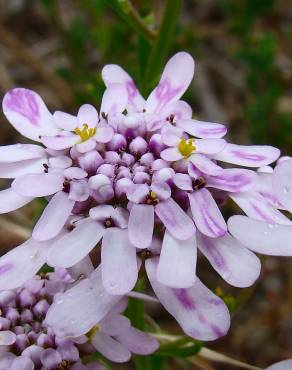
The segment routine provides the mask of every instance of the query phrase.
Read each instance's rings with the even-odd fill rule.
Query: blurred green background
[[[203,120],[225,123],[229,128],[229,140],[239,143],[271,144],[279,147],[284,155],[292,154],[292,0],[167,0],[83,0],[0,0],[0,98],[9,89],[15,86],[28,87],[38,92],[52,110],[64,110],[75,114],[80,103],[89,102],[98,106],[104,89],[100,74],[103,64],[118,63],[132,75],[140,89],[146,96],[156,83],[167,59],[178,50],[185,50],[192,54],[196,61],[195,78],[184,98],[192,105],[195,116]],[[209,346],[244,361],[262,366],[281,359],[292,357],[292,260],[267,258],[264,263],[262,278],[248,304],[235,315],[230,333],[227,337]],[[35,203],[0,219],[0,229],[3,252],[20,242],[27,234],[37,216],[42,205]],[[196,364],[169,359],[166,369],[198,369],[215,370],[238,369],[234,366],[221,365],[195,358]],[[0,119],[1,128],[0,143],[5,144],[23,141],[1,114]],[[179,332],[177,328],[164,312],[152,308],[153,313],[171,332]],[[201,274],[211,281],[215,290],[218,279],[213,281],[203,260],[201,268]]]

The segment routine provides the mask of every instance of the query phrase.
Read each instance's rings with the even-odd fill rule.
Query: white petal
[[[3,178],[9,178],[14,179],[14,178],[28,174],[39,173],[44,173],[44,164],[46,164],[47,160],[43,158],[38,158],[40,159],[34,159],[16,162],[17,163],[0,163],[0,177]]]
[[[22,207],[30,202],[33,198],[34,197],[26,197],[18,194],[11,188],[10,188],[0,191],[0,214],[7,213],[13,211]]]
[[[15,145],[0,146],[0,163],[8,163],[22,161],[30,159],[41,158],[45,158],[46,154],[45,149],[38,145],[26,144],[13,144]]]
[[[121,363],[126,362],[131,358],[131,354],[129,350],[124,346],[116,340],[108,335],[102,332],[97,332],[93,338],[92,339],[92,345],[104,356],[108,359],[117,363]]]
[[[12,186],[13,190],[19,194],[24,196],[39,197],[50,195],[62,190],[63,186],[64,178],[61,174],[57,173],[43,173],[41,174],[29,174],[18,177],[12,182]]]

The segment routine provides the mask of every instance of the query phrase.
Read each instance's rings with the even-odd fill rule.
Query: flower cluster
[[[129,361],[131,353],[144,354],[152,353],[159,345],[154,338],[132,327],[129,319],[120,313],[127,307],[127,299],[121,299],[116,306],[85,335],[66,338],[58,336],[57,332],[47,323],[45,319],[54,299],[57,305],[60,300],[59,296],[74,284],[75,280],[64,270],[60,269],[53,273],[49,273],[33,278],[20,288],[13,290],[5,290],[0,292],[0,306],[1,310],[0,319],[0,369],[23,370],[39,369],[44,370],[105,370],[103,366],[95,362],[84,365],[81,360],[85,355],[89,358],[97,350],[106,358],[118,363]],[[70,291],[65,294],[70,296]]]
[[[280,232],[269,241],[271,228],[292,233],[291,222],[281,211],[284,197],[278,197],[272,184],[273,169],[268,166],[280,157],[279,149],[269,146],[245,146],[232,144],[223,139],[228,129],[222,124],[194,120],[191,107],[181,98],[192,80],[195,66],[192,57],[183,51],[173,56],[166,65],[159,83],[146,100],[142,97],[131,77],[119,65],[106,65],[101,73],[106,86],[99,112],[90,104],[81,105],[77,116],[58,111],[51,114],[38,94],[27,89],[17,88],[8,92],[3,99],[3,111],[10,123],[24,136],[39,143],[7,145],[0,148],[0,177],[13,179],[10,188],[0,191],[0,212],[5,213],[19,208],[39,197],[47,197],[48,203],[34,228],[30,239],[0,259],[0,289],[16,289],[33,277],[45,262],[52,267],[78,271],[84,278],[57,298],[48,311],[45,321],[59,337],[80,337],[89,332],[114,309],[122,297],[132,291],[136,284],[140,267],[145,266],[147,275],[154,292],[159,300],[189,336],[203,340],[214,340],[228,332],[230,321],[228,310],[223,301],[209,290],[196,275],[197,249],[202,252],[217,272],[231,285],[242,288],[249,286],[258,278],[261,266],[260,261],[253,251],[267,254],[292,255],[292,247],[274,246]],[[229,197],[247,215],[231,217],[228,226],[221,212],[221,207]],[[97,246],[101,247],[101,263],[95,270],[89,259],[89,253]],[[257,243],[263,232],[256,238],[254,230],[267,229],[267,243]],[[292,190],[289,178],[288,191]]]

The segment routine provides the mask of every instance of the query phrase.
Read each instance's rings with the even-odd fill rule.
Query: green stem
[[[171,44],[173,40],[178,18],[179,17],[182,0],[168,0],[165,8],[162,21],[159,30],[158,37],[157,37],[152,50],[149,61],[146,75],[149,82],[149,78],[154,78],[158,75],[160,71],[165,58],[169,50]]]
[[[149,28],[140,16],[132,4],[130,0],[108,0],[109,4],[116,13],[127,23],[137,32],[148,40],[151,41],[155,40],[156,36],[156,32]]]

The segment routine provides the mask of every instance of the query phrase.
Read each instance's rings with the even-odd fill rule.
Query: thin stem
[[[112,8],[120,17],[140,34],[148,40],[151,41],[155,40],[157,36],[156,32],[149,28],[140,16],[132,4],[130,0],[109,0],[109,4]]]

